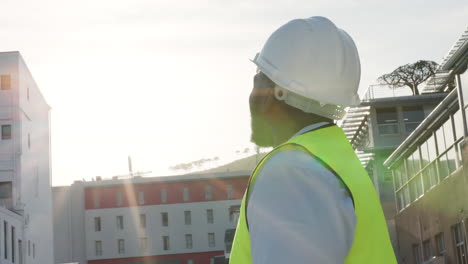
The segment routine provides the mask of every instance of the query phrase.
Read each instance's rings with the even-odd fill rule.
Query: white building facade
[[[50,160],[50,127],[49,118],[50,108],[43,97],[19,52],[0,52],[0,206],[0,263],[18,263],[22,264],[37,263],[54,263],[52,216],[52,202]]]
[[[219,173],[192,175],[104,180],[89,182],[75,182],[71,187],[54,187],[54,214],[56,263],[76,262],[94,264],[116,263],[209,264],[215,262],[215,257],[224,256],[226,249],[225,237],[226,231],[234,229],[237,223],[238,209],[249,178],[249,172],[230,172],[228,173]]]

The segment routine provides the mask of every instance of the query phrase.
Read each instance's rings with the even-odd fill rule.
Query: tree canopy
[[[407,87],[411,89],[413,95],[419,95],[418,86],[434,75],[438,65],[435,61],[418,60],[417,62],[400,66],[390,73],[382,75],[377,79],[380,83],[389,85],[390,87],[395,88]]]

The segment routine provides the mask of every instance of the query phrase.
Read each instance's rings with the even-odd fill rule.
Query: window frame
[[[2,124],[1,127],[1,140],[11,140],[12,138],[12,125],[10,124]],[[8,129],[9,129],[9,131],[5,131]]]
[[[216,247],[215,234],[214,232],[209,232],[208,235],[208,246],[209,248],[213,248]]]

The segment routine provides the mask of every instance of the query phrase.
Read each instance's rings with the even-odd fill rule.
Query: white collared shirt
[[[284,150],[273,154],[263,165],[252,188],[248,202],[247,213],[251,243],[252,264],[292,264],[309,263],[333,264],[343,263],[351,247],[353,241],[356,218],[352,199],[349,193],[338,178],[312,156],[300,150]],[[299,135],[327,124],[323,122],[307,126],[293,136]]]

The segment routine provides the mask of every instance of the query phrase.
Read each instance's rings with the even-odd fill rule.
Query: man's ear
[[[271,111],[275,103],[276,99],[274,93],[274,88],[275,84],[265,75],[260,71],[254,78],[254,88],[250,96],[251,106],[256,108],[259,113],[265,113]]]

